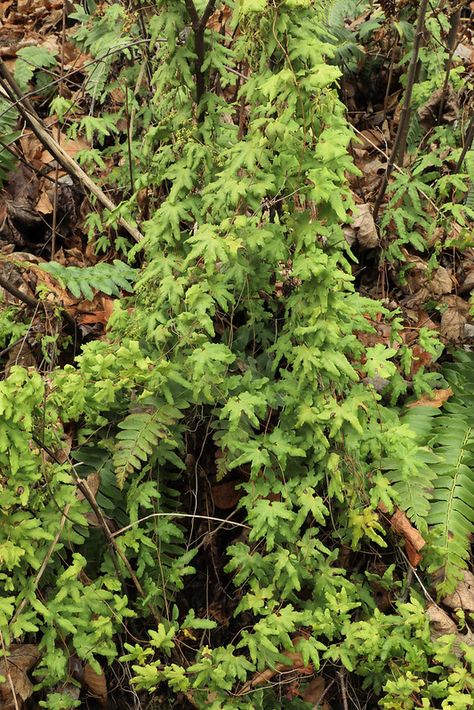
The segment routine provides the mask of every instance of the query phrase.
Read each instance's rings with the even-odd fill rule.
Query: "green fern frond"
[[[15,131],[18,115],[16,110],[12,107],[8,101],[0,95],[0,183],[4,182],[7,178],[9,172],[14,168],[16,161],[10,152],[5,146],[11,145],[22,133]]]
[[[39,69],[46,69],[56,65],[57,61],[54,55],[47,49],[43,46],[30,46],[20,49],[17,53],[17,59],[14,73],[15,79],[21,89],[26,90],[29,82],[31,81],[35,72]]]
[[[471,537],[474,532],[474,357],[472,353],[458,353],[456,363],[445,368],[444,374],[453,391],[453,395],[440,412],[431,408],[417,407],[404,414],[404,421],[416,435],[419,443],[430,448],[434,456],[429,465],[429,473],[424,482],[415,476],[407,485],[406,478],[392,476],[392,482],[409,517],[419,526],[425,520],[431,533],[432,543],[427,553],[427,560],[431,571],[441,569],[442,579],[437,589],[441,595],[452,592],[466,567],[469,559]],[[417,503],[417,512],[421,520],[414,514],[412,489]],[[418,485],[424,485],[425,494],[415,492]]]
[[[433,465],[438,462],[438,458],[426,447],[420,447],[413,455],[410,461],[405,462],[404,466],[400,468],[400,461],[384,461],[383,468],[388,471],[387,476],[398,496],[399,505],[418,529],[422,532],[427,531],[427,520],[430,509],[430,501],[432,493],[433,480],[436,474],[433,469]]]
[[[128,415],[118,426],[121,430],[116,437],[116,445],[113,457],[118,486],[122,488],[127,475],[135,470],[141,469],[143,464],[147,462],[158,442],[165,434],[156,412],[152,413],[142,412]]]
[[[113,459],[118,486],[122,488],[127,475],[135,470],[140,470],[154,453],[157,461],[163,463],[167,462],[179,468],[183,467],[182,462],[173,450],[179,443],[175,437],[171,436],[169,426],[174,425],[178,419],[182,417],[181,412],[173,406],[163,404],[159,408],[148,411],[133,412],[117,425],[121,431],[116,436],[116,441]]]
[[[94,296],[94,290],[110,295],[119,296],[121,290],[131,293],[137,272],[122,261],[116,260],[112,264],[106,263],[100,263],[90,267],[65,267],[56,262],[52,262],[40,265],[40,268],[55,277],[63,287],[68,289],[74,297],[92,300]]]
[[[468,173],[469,181],[469,186],[465,204],[469,208],[474,211],[474,150],[471,150],[466,153],[465,159],[466,171]]]

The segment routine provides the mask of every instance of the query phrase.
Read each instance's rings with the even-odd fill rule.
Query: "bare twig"
[[[115,532],[111,533],[113,537],[118,536],[131,529],[135,526],[150,519],[162,517],[188,518],[193,519],[201,519],[209,521],[220,522],[220,527],[225,524],[229,524],[233,527],[238,527],[249,530],[251,529],[249,526],[232,520],[228,518],[226,519],[209,516],[195,514],[191,514],[172,512],[169,513],[165,512],[153,513],[139,519]]]
[[[36,309],[40,307],[40,305],[49,306],[54,306],[63,308],[63,314],[66,320],[76,329],[76,322],[69,312],[64,307],[59,304],[53,304],[47,301],[42,302],[37,299],[22,292],[1,275],[0,276],[0,286],[13,296],[31,308]]]
[[[16,692],[14,684],[9,669],[8,657],[3,635],[0,629],[0,641],[2,649],[5,665],[5,669],[6,675],[11,691],[13,699],[14,705],[15,710],[20,710],[20,706],[19,706]]]
[[[2,59],[0,57],[0,82],[10,102],[16,105],[23,118],[31,128],[36,136],[55,158],[61,166],[91,193],[95,196],[101,205],[110,211],[114,211],[116,206],[83,170],[65,151],[44,127],[28,100],[24,98]],[[138,229],[128,223],[124,218],[119,217],[118,222],[137,243],[142,239],[142,235]]]
[[[61,519],[59,529],[50,545],[41,565],[35,577],[33,584],[33,589],[36,589],[54,552],[56,546],[62,533],[67,518],[68,520],[68,515],[71,504],[67,504],[64,509]],[[25,597],[20,604],[10,622],[11,625],[16,621],[24,609],[28,602],[27,596]]]
[[[32,308],[36,308],[39,307],[40,303],[37,299],[22,292],[14,286],[6,279],[0,275],[0,286],[8,292],[13,296],[27,305]]]
[[[347,672],[345,668],[338,671],[340,689],[342,702],[344,710],[349,710],[346,683],[346,678]]]
[[[196,96],[196,103],[198,104],[198,119],[200,123],[203,118],[203,109],[199,105],[202,98],[205,92],[205,78],[202,69],[205,57],[205,49],[204,36],[207,22],[209,18],[214,10],[216,0],[209,0],[200,18],[193,0],[185,0],[185,4],[191,21],[191,25],[194,33],[196,59],[195,64]]]
[[[469,124],[464,138],[462,150],[456,167],[456,173],[460,172],[466,154],[470,149],[473,142],[474,136],[474,114],[471,116]]]
[[[128,560],[123,552],[117,544],[104,516],[85,480],[80,478],[72,461],[68,460],[77,487],[89,504],[104,532],[106,538],[109,544],[116,555],[122,562],[127,570],[134,585],[139,595],[145,599],[146,595]],[[38,446],[44,450],[56,463],[60,463],[54,452],[37,437],[32,435],[32,438]],[[147,602],[148,608],[157,622],[160,623],[160,617],[154,606]]]
[[[449,33],[448,32],[447,46],[449,54],[447,59],[445,77],[442,91],[442,95],[439,106],[438,113],[438,123],[440,123],[443,116],[445,103],[448,90],[451,69],[453,56],[458,43],[457,37],[460,21],[462,6],[460,5],[454,12],[451,17],[451,21]]]
[[[402,109],[399,123],[392,151],[373,209],[373,218],[376,219],[386,191],[389,179],[394,167],[397,162],[403,163],[405,145],[411,110],[411,102],[417,69],[419,52],[423,40],[425,24],[425,18],[429,0],[421,0],[419,8],[413,48],[407,75],[407,81]]]

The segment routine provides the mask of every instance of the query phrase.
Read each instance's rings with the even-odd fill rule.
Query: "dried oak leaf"
[[[458,584],[455,591],[451,594],[447,596],[442,600],[444,605],[452,609],[461,609],[467,612],[474,612],[474,575],[469,571],[465,570],[463,574],[463,579]]]
[[[108,692],[107,689],[107,685],[105,676],[102,670],[99,674],[94,670],[90,664],[86,663],[84,667],[83,676],[83,685],[88,689],[89,693],[100,700],[102,704],[106,704]]]
[[[397,508],[390,521],[391,527],[393,531],[402,536],[405,540],[405,547],[409,561],[414,568],[418,565],[422,557],[420,553],[426,543],[423,537],[415,527],[410,522],[404,512]]]
[[[376,226],[372,214],[370,207],[367,203],[357,205],[358,214],[353,223],[353,227],[356,231],[356,238],[361,248],[366,249],[375,248],[379,243],[379,239]]]
[[[27,673],[36,665],[40,658],[40,653],[37,646],[33,644],[12,644],[10,647],[10,654],[7,659],[3,658],[0,661],[0,675],[5,677],[5,681],[0,684],[0,707],[4,710],[16,710],[24,707],[24,703],[31,695],[33,691],[33,685],[29,679]]]
[[[414,402],[409,403],[406,408],[412,408],[420,406],[429,407],[439,408],[452,396],[453,392],[451,388],[445,389],[439,389],[433,391],[433,397],[426,394]]]
[[[464,334],[464,327],[467,321],[466,317],[461,312],[455,308],[449,308],[442,314],[441,319],[440,332],[442,336],[452,341],[457,341],[461,340]]]
[[[428,283],[428,287],[432,294],[437,295],[447,294],[451,293],[453,285],[451,277],[447,269],[443,267],[440,267],[433,271]]]

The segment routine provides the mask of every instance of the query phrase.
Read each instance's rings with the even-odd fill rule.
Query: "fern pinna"
[[[396,475],[391,479],[409,516],[422,530],[425,523],[429,532],[429,545],[425,555],[430,571],[437,573],[439,594],[451,593],[468,565],[474,528],[474,356],[470,353],[462,352],[457,355],[457,362],[445,368],[444,374],[452,389],[453,395],[441,410],[427,407],[415,407],[405,414],[404,420],[417,435],[419,441],[423,446],[419,455],[424,458],[424,466],[418,468],[418,475],[407,482]],[[424,477],[419,473],[424,470]]]

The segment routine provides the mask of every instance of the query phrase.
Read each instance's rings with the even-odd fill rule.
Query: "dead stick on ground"
[[[49,151],[63,168],[91,193],[95,196],[101,205],[110,211],[114,211],[116,206],[83,170],[65,151],[53,137],[44,127],[39,119],[31,109],[29,102],[24,100],[16,84],[1,58],[0,59],[0,75],[3,79],[1,84],[10,102],[16,106],[24,120],[29,125],[36,136]],[[139,242],[143,237],[139,230],[120,216],[117,221],[135,241]]]
[[[474,139],[474,114],[470,117],[470,121],[464,138],[463,146],[456,168],[456,172],[459,173],[461,169],[464,160],[467,152],[470,150]]]
[[[390,176],[397,161],[403,164],[404,147],[411,111],[411,101],[417,68],[419,52],[422,42],[424,33],[426,12],[429,0],[421,0],[419,9],[413,49],[407,74],[407,81],[403,104],[398,127],[391,154],[373,209],[373,218],[376,219],[385,194]]]
[[[143,598],[147,597],[127,558],[116,542],[104,516],[85,480],[81,479],[76,470],[73,462],[69,459],[71,470],[77,486],[89,504],[103,530],[108,543],[117,556],[123,562],[138,593]],[[33,435],[34,442],[47,453],[54,461],[59,462],[54,452],[39,439]],[[158,624],[162,620],[156,609],[151,604],[146,603]]]
[[[9,669],[9,664],[8,659],[7,652],[4,639],[2,632],[0,630],[0,642],[3,654],[4,661],[5,665],[5,671],[7,679],[9,684],[13,699],[14,705],[15,710],[20,710],[20,706],[19,706],[16,692],[14,684]]]
[[[49,561],[50,560],[61,535],[66,520],[68,515],[71,504],[67,504],[64,509],[61,519],[59,529],[55,536],[37,573],[34,580],[34,589],[36,589],[45,571]],[[10,622],[11,625],[16,621],[24,609],[29,600],[25,597],[20,604]]]
[[[0,274],[0,287],[1,287],[13,296],[24,303],[31,308],[36,309],[40,307],[43,303],[45,308],[52,305],[51,303],[46,301],[40,302],[35,298],[24,293],[18,289]],[[65,319],[76,329],[76,323],[74,319],[66,309],[63,310]]]

